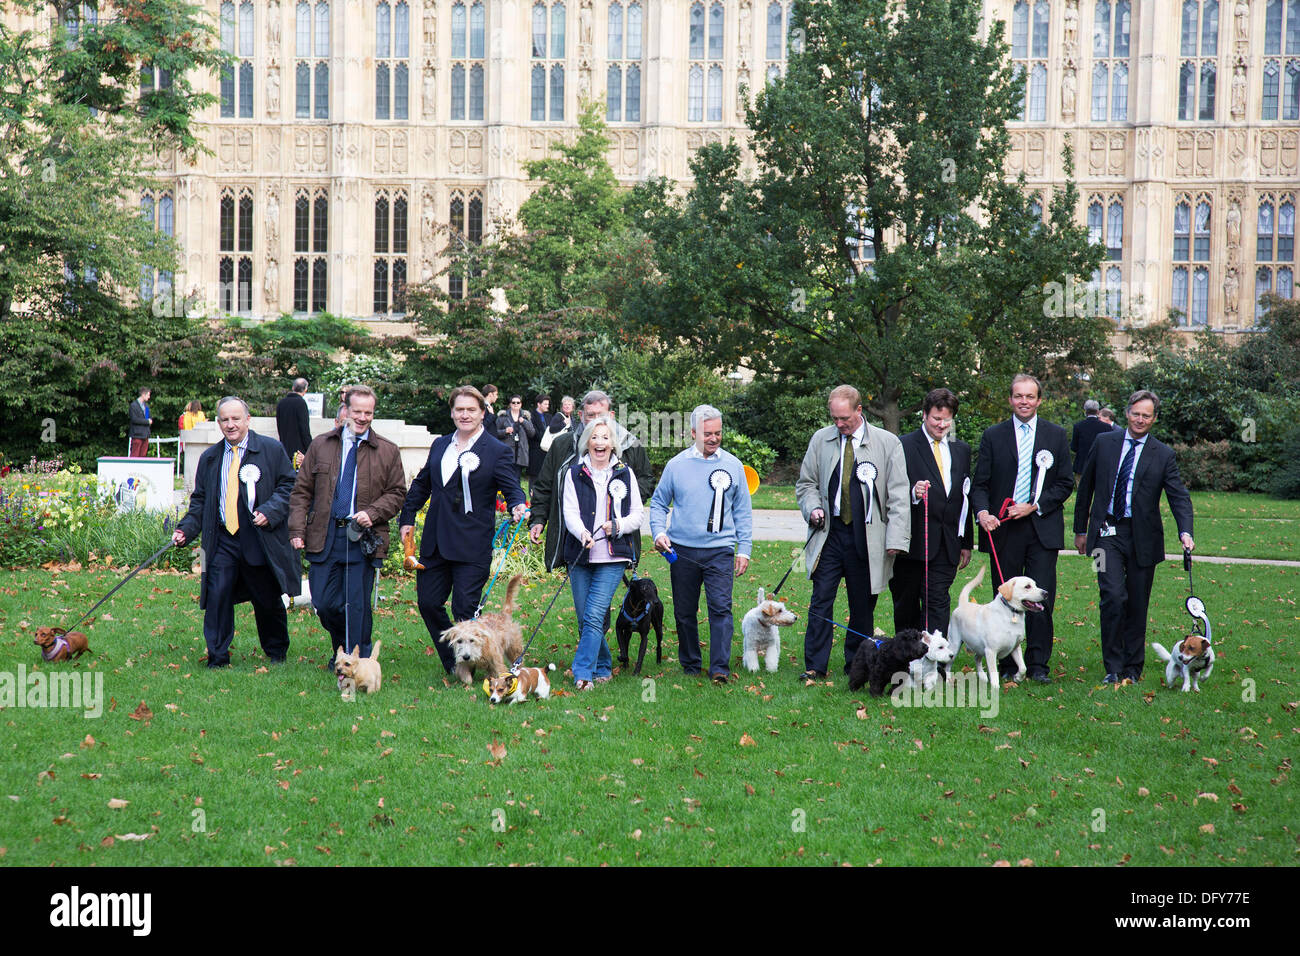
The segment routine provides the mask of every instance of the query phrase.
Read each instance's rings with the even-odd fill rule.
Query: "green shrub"
[[[732,431],[724,434],[724,447],[744,464],[754,468],[761,480],[767,476],[776,460],[776,452],[766,442],[751,438],[744,434]]]
[[[1181,477],[1188,488],[1194,490],[1237,491],[1241,485],[1241,473],[1237,462],[1238,454],[1233,442],[1224,440],[1215,442],[1201,442],[1191,445],[1176,443],[1170,444],[1176,455]]]

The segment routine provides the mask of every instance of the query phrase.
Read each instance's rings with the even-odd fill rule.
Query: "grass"
[[[756,509],[798,510],[798,506],[793,485],[770,485],[763,482],[752,496],[752,507]]]
[[[1085,559],[1062,557],[1053,686],[1027,685],[1004,692],[996,717],[968,708],[903,708],[849,692],[842,678],[807,687],[800,682],[803,622],[784,634],[781,672],[718,688],[680,674],[665,564],[651,554],[644,565],[670,603],[663,666],[648,652],[645,679],[623,674],[594,693],[491,709],[480,690],[447,686],[415,607],[411,580],[384,581],[375,634],[383,639],[384,690],[348,705],[321,668],[329,645],[309,612],[291,614],[291,663],[264,670],[247,604],[238,610],[233,670],[205,671],[196,578],[174,573],[146,574],[121,589],[89,632],[92,655],[47,670],[103,673],[105,713],[97,720],[70,709],[6,708],[0,717],[0,865],[663,864],[988,864],[1000,860],[1071,865],[1296,864],[1297,848],[1289,776],[1297,735],[1297,573],[1284,567],[1206,566],[1196,577],[1215,627],[1220,663],[1199,696],[1161,689],[1154,655],[1140,687],[1101,689],[1095,581]],[[0,572],[0,673],[37,665],[30,634],[36,625],[78,616],[116,580],[105,573]],[[1185,627],[1185,579],[1174,564],[1158,571],[1149,636],[1170,646]],[[540,632],[529,660],[568,665],[576,636],[572,602],[563,594]],[[793,546],[763,543],[734,593],[738,611],[781,576]],[[548,581],[527,586],[520,616],[527,635],[556,585]],[[810,583],[797,573],[786,594],[802,618]],[[889,625],[887,594],[876,622]],[[143,700],[151,715],[131,718]]]

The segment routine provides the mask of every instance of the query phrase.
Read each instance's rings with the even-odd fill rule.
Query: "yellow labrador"
[[[997,589],[998,597],[991,603],[984,605],[968,601],[970,595],[983,579],[985,568],[981,567],[978,574],[962,589],[958,602],[951,615],[949,627],[949,639],[954,657],[964,643],[969,646],[976,659],[976,672],[991,682],[997,681],[997,661],[1010,655],[1019,669],[1014,680],[1019,681],[1025,676],[1026,668],[1021,647],[1025,638],[1025,613],[1042,611],[1049,594],[1028,577],[1020,576],[1009,578]],[[987,668],[987,676],[980,666],[981,657]],[[949,682],[956,679],[950,670]]]

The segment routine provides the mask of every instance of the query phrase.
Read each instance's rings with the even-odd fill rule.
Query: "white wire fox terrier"
[[[779,628],[793,625],[798,620],[797,615],[787,609],[784,603],[766,599],[764,589],[759,588],[757,606],[746,613],[742,621],[743,643],[743,665],[749,672],[757,672],[759,668],[758,654],[763,653],[766,663],[766,669],[769,673],[777,671],[780,655],[780,645]]]

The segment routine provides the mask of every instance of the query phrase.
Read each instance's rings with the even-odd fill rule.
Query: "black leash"
[[[139,572],[153,563],[164,553],[175,546],[170,541],[127,575],[70,627],[65,630],[71,631],[88,618],[117,591]]]
[[[564,574],[556,590],[537,624],[534,628],[522,652],[510,667],[511,674],[517,675],[524,658],[541,626],[562,590],[569,577],[569,570],[567,565]]]
[[[795,562],[792,560],[790,566],[781,580],[771,593],[778,595],[795,566]],[[811,525],[811,530],[809,535],[801,549],[801,556],[803,551],[805,551],[812,538],[823,525],[818,523],[817,525]]]
[[[1204,602],[1195,595],[1192,577],[1192,558],[1190,549],[1184,548],[1183,555],[1183,564],[1188,577],[1189,595],[1185,602],[1186,610],[1191,617],[1198,622],[1197,626],[1201,629],[1203,636],[1208,640],[1210,639],[1211,629]]]

